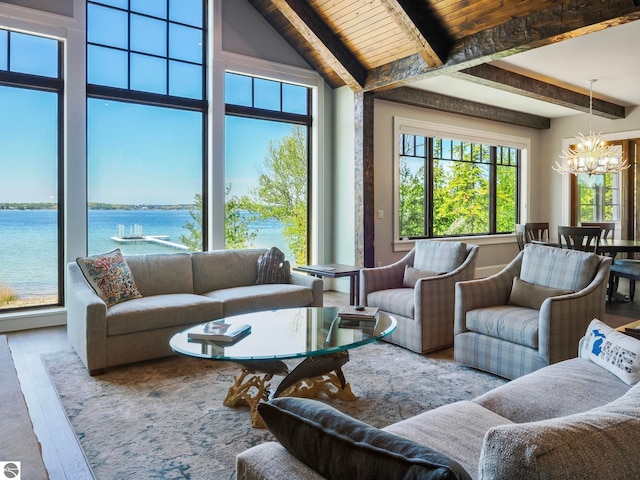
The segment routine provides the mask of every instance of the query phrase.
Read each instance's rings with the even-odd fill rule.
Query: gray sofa
[[[69,341],[92,375],[100,374],[108,367],[167,356],[173,354],[169,346],[171,336],[191,325],[228,316],[262,310],[323,305],[323,285],[321,279],[292,273],[287,284],[256,284],[258,271],[257,260],[267,249],[240,249],[192,253],[141,255],[127,256],[126,260],[142,298],[133,299],[109,306],[93,291],[76,262],[67,264],[67,333]]]
[[[440,452],[461,465],[471,478],[488,480],[543,479],[630,479],[640,478],[640,461],[637,457],[637,447],[640,443],[640,384],[631,387],[609,371],[588,359],[579,357],[550,365],[494,389],[472,400],[455,402],[385,427],[382,431],[395,434]],[[293,479],[318,480],[324,478],[288,452],[279,442],[267,442],[248,449],[237,456],[237,478],[241,480]],[[337,466],[338,471],[346,471],[348,460]],[[297,440],[297,444],[306,443],[311,450],[315,442]],[[325,425],[330,421],[325,417],[316,421]],[[372,456],[380,456],[380,450],[374,450]],[[390,478],[378,472],[377,478]],[[362,443],[356,443],[356,449],[362,449]],[[352,428],[346,435],[355,436]],[[353,478],[362,477],[358,472]]]

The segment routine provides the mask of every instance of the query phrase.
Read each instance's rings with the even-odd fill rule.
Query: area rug
[[[273,439],[269,431],[251,428],[248,408],[229,408],[221,405],[227,390],[240,370],[232,363],[201,360],[179,356],[110,369],[102,376],[90,377],[78,357],[71,350],[42,355],[43,362],[97,479],[232,479],[235,475],[235,456],[249,447]],[[342,368],[358,400],[353,402],[327,399],[323,401],[378,428],[444,404],[475,397],[507,381],[453,362],[451,349],[425,356],[382,342],[351,350],[349,362]]]

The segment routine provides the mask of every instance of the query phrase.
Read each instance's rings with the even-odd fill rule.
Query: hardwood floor
[[[6,333],[18,376],[32,420],[35,432],[42,446],[42,455],[50,476],[51,480],[81,480],[94,478],[83,452],[62,408],[60,402],[39,356],[44,353],[57,351],[71,348],[67,341],[65,326]],[[636,298],[634,302],[608,304],[604,321],[614,328],[640,318],[640,298]],[[339,306],[348,304],[348,294],[330,291],[324,294],[325,306]]]

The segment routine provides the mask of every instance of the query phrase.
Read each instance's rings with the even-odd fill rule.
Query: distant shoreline
[[[195,204],[173,204],[169,205],[163,204],[115,204],[96,202],[88,202],[88,210],[125,210],[129,211],[150,210],[194,210]],[[58,205],[56,203],[38,202],[31,203],[26,202],[0,203],[0,210],[57,210]]]

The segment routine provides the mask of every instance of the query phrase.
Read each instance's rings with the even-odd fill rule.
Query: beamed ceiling
[[[549,128],[550,117],[589,112],[588,80],[602,78],[603,69],[595,55],[596,48],[585,51],[583,61],[593,63],[593,71],[576,68],[567,72],[571,58],[563,59],[561,46],[566,43],[565,55],[575,58],[575,43],[598,34],[640,19],[640,0],[341,0],[248,0],[254,7],[323,78],[333,88],[347,86],[355,92],[372,92],[378,98],[535,128]],[[636,22],[630,35],[635,41],[616,46],[617,50],[628,48],[628,53],[621,61],[625,65],[616,65],[617,76],[602,84],[607,90],[607,101],[596,94],[598,83],[594,89],[593,113],[610,119],[625,118],[625,107],[640,105],[640,56],[636,51],[640,42],[640,22]],[[531,60],[540,68],[526,69],[528,52],[548,50],[548,61]],[[543,103],[550,108],[540,108],[542,114],[529,113],[526,106],[520,106],[517,97]],[[504,93],[504,99],[483,100],[488,89]],[[456,86],[462,93],[455,95],[446,94]],[[605,48],[602,55],[614,55]]]

